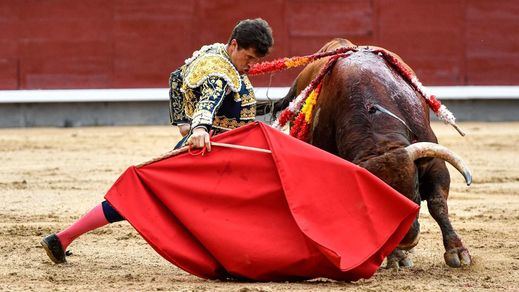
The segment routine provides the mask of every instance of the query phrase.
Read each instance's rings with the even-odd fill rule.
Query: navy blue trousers
[[[110,203],[105,200],[105,201],[102,202],[102,206],[104,215],[108,222],[111,223],[125,220],[112,206]]]

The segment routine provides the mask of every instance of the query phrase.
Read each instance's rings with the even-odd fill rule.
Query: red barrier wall
[[[77,88],[167,87],[168,73],[179,66],[193,51],[202,45],[214,42],[225,42],[238,19],[264,17],[274,29],[275,49],[270,58],[312,53],[333,37],[345,37],[358,44],[370,44],[384,47],[398,54],[411,66],[426,85],[519,85],[519,0],[348,0],[277,0],[247,1],[221,0],[165,1],[127,0],[0,0],[0,89]],[[276,74],[272,81],[272,86],[288,86],[298,73],[294,71]],[[253,78],[255,86],[266,86],[269,82],[269,77]]]

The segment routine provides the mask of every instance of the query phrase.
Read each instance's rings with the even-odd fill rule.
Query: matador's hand
[[[189,133],[190,129],[190,124],[186,123],[184,124],[179,124],[178,127],[179,131],[182,136],[183,137],[184,137]]]
[[[211,150],[210,137],[209,133],[207,133],[206,129],[202,127],[201,127],[193,129],[192,135],[188,138],[187,144],[190,145],[195,148],[202,148],[205,146],[208,152],[212,151]]]

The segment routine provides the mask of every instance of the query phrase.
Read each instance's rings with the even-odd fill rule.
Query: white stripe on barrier
[[[92,102],[126,102],[133,101],[137,102],[150,101],[168,101],[168,89],[160,88],[142,88],[140,89],[76,89],[54,90],[0,90],[0,103],[59,103]],[[494,99],[519,99],[519,86],[429,86],[430,91],[434,94],[441,100]],[[285,96],[290,87],[256,87],[255,92],[258,100],[267,100],[267,98],[274,100],[280,99]]]

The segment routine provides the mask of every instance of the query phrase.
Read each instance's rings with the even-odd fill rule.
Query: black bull
[[[311,144],[361,166],[367,169],[404,195],[418,204],[423,200],[427,201],[428,210],[441,229],[445,251],[444,257],[447,264],[453,268],[471,264],[471,256],[452,226],[448,216],[447,198],[449,193],[450,177],[444,160],[448,161],[464,174],[466,181],[470,183],[470,173],[459,158],[449,150],[437,144],[437,139],[430,126],[429,109],[425,101],[396,71],[391,68],[381,56],[368,52],[359,51],[346,58],[340,59],[325,78],[317,103],[314,108],[312,126],[309,136]],[[276,112],[286,107],[291,100],[309,84],[326,62],[326,58],[311,63],[300,73],[286,97],[275,104]],[[410,266],[411,262],[404,250],[409,250],[418,243],[419,233],[419,224],[417,218],[397,249],[388,258],[388,266]],[[324,46],[320,51],[331,51],[341,46],[353,45],[346,40],[336,39]]]

